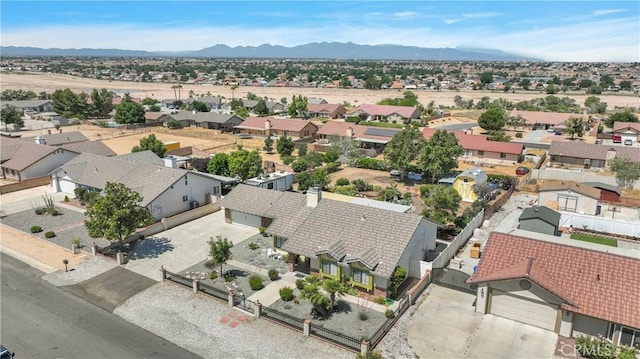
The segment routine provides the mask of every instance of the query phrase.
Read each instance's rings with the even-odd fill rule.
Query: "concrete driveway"
[[[207,242],[218,235],[225,237],[233,243],[236,244],[258,233],[257,229],[231,224],[224,223],[224,211],[219,211],[176,227],[147,238],[137,243],[130,261],[124,266],[129,270],[156,280],[160,280],[160,267],[164,266],[168,271],[176,273],[188,268],[207,259],[208,249]]]
[[[491,315],[484,315],[474,312],[474,295],[431,284],[427,294],[410,320],[408,326],[408,342],[420,358],[552,358],[555,350],[557,335],[548,331]]]

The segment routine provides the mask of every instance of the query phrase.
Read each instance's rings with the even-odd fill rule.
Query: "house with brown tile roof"
[[[597,168],[603,168],[608,169],[611,159],[625,157],[634,162],[640,162],[640,148],[635,147],[615,146],[609,146],[598,144],[590,144],[579,141],[553,141],[548,151],[551,162],[559,163],[563,164]]]
[[[288,252],[290,270],[308,273],[318,273],[323,276],[346,281],[356,288],[377,295],[387,295],[389,279],[397,266],[406,267],[409,277],[418,278],[422,277],[419,262],[424,259],[427,252],[435,248],[436,224],[417,214],[401,213],[376,207],[322,198],[322,191],[318,188],[311,188],[306,194],[276,191],[245,185],[238,185],[222,199],[221,204],[225,211],[225,221],[255,228],[263,226],[272,238],[275,248]]]
[[[199,127],[209,129],[219,130],[223,132],[233,132],[234,127],[243,123],[243,119],[237,115],[231,114],[226,114],[214,112],[204,112],[183,111],[171,115],[172,118],[179,122],[184,127]]]
[[[537,111],[530,111],[512,110],[509,115],[512,117],[521,117],[526,120],[525,126],[535,129],[548,129],[557,125],[562,125],[568,119],[572,117],[581,117],[584,121],[588,121],[588,115],[584,114],[566,113],[547,112]]]
[[[2,178],[9,179],[13,179],[19,181],[46,176],[53,170],[63,164],[77,156],[78,152],[59,147],[38,144],[33,141],[26,141],[22,139],[7,138],[3,138],[0,142],[0,166],[2,170]]]
[[[464,159],[475,158],[481,159],[486,158],[507,161],[520,162],[522,159],[524,147],[523,143],[512,142],[489,141],[487,135],[480,135],[466,134],[460,131],[449,131],[455,135],[458,140],[458,144],[465,150],[464,155]],[[438,129],[430,128],[423,128],[423,137],[428,141]]]
[[[241,133],[265,137],[270,135],[277,137],[281,136],[285,134],[289,137],[295,139],[314,138],[319,127],[310,121],[291,119],[282,119],[270,117],[248,117],[239,125],[233,127]]]
[[[322,104],[308,104],[307,107],[308,112],[307,113],[310,118],[327,118],[331,119],[342,118],[346,114],[346,110],[343,105],[337,104],[331,104],[326,103]]]
[[[634,142],[640,142],[640,122],[614,122],[613,130],[614,134],[621,136],[623,143],[625,139],[630,139]]]
[[[391,122],[395,121],[399,123],[409,122],[413,119],[419,119],[421,114],[419,109],[415,107],[405,106],[377,105],[373,104],[361,104],[353,114],[357,115],[362,114],[366,115],[368,121],[380,121]]]
[[[593,336],[604,336],[615,344],[632,345],[640,342],[640,296],[640,255],[629,250],[612,252],[587,248],[577,241],[570,240],[560,243],[558,237],[535,234],[530,238],[523,237],[524,230],[517,235],[493,232],[489,237],[476,270],[466,282],[476,286],[476,312],[488,313],[546,329],[567,337],[573,337],[583,334]],[[591,243],[589,247],[602,247]]]
[[[329,121],[318,130],[317,134],[318,140],[315,145],[328,147],[332,136],[346,137],[351,138],[360,142],[363,148],[370,149],[375,149],[380,153],[384,147],[401,129],[375,127],[360,125],[348,122],[333,121]]]

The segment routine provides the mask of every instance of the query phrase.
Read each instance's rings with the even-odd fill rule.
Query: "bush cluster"
[[[304,288],[305,282],[303,279],[297,279],[295,283],[296,284],[296,288],[300,290],[302,290]]]
[[[39,226],[35,225],[31,227],[30,230],[31,233],[37,233],[42,232],[42,228]]]
[[[393,310],[389,309],[388,308],[385,312],[385,317],[388,319],[390,319],[394,317],[395,316],[395,312]]]
[[[256,275],[254,275],[249,278],[249,280],[250,288],[253,290],[257,290],[261,289],[263,285],[263,281],[261,277]]]
[[[279,272],[276,269],[272,268],[268,270],[268,276],[271,281],[273,281],[277,280],[279,276]]]
[[[46,232],[45,233],[45,238],[52,238],[56,236],[56,234],[52,231],[48,231]]]
[[[386,171],[390,170],[389,165],[382,160],[375,159],[366,157],[359,157],[355,162],[355,167],[360,168],[376,170],[381,170]]]
[[[283,301],[288,302],[294,299],[293,289],[289,287],[284,287],[279,290],[279,293],[280,297]]]

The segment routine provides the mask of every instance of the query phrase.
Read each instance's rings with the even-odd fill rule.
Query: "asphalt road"
[[[1,297],[0,336],[1,344],[16,353],[16,358],[164,358],[199,358],[198,356],[81,299],[56,287],[40,278],[43,273],[5,254],[1,254]]]

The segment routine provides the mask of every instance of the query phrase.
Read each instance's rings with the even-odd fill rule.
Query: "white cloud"
[[[607,9],[605,10],[596,10],[592,12],[592,15],[596,16],[600,16],[605,15],[617,13],[624,12],[627,10],[625,9]]]
[[[448,19],[445,19],[442,21],[446,24],[453,24],[458,22],[462,20],[459,19],[452,18]]]
[[[496,12],[482,12],[480,13],[467,13],[462,15],[463,17],[467,19],[486,18],[501,16],[503,14]]]
[[[412,18],[417,16],[417,13],[413,11],[404,11],[402,12],[398,12],[393,14],[394,17],[399,18]]]

